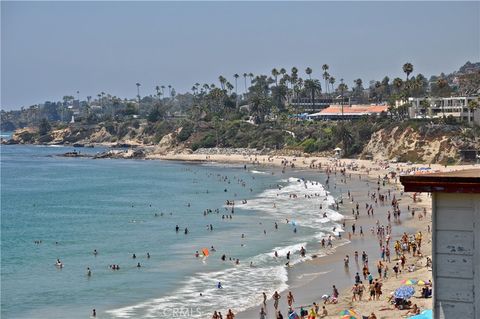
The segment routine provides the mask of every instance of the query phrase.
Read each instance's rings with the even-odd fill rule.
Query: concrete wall
[[[433,193],[433,250],[434,314],[434,319],[447,318],[465,318],[480,319],[480,194],[463,194]]]

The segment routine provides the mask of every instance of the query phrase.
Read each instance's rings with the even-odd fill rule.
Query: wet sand
[[[314,302],[322,305],[321,296],[325,294],[332,295],[332,285],[336,285],[340,292],[340,298],[347,296],[347,300],[351,298],[349,290],[353,284],[356,271],[362,276],[362,266],[361,255],[364,250],[369,258],[369,264],[370,270],[375,277],[377,271],[375,265],[380,256],[380,248],[376,236],[371,233],[370,229],[375,226],[377,219],[383,226],[387,224],[387,211],[392,209],[389,204],[374,206],[374,216],[367,216],[364,202],[369,202],[368,189],[371,193],[376,191],[377,185],[375,181],[363,179],[358,181],[358,175],[352,175],[352,180],[347,180],[348,188],[343,183],[344,193],[344,205],[339,207],[341,213],[347,216],[345,234],[341,240],[336,240],[336,244],[341,245],[333,249],[326,249],[327,256],[317,258],[295,266],[289,269],[288,273],[289,279],[288,284],[295,298],[294,306],[297,311],[302,305],[307,311]],[[405,232],[411,233],[416,231],[408,221],[412,220],[411,215],[406,213],[408,205],[412,205],[413,201],[406,193],[402,198],[400,208],[403,213],[400,223],[392,223],[392,238],[397,238]],[[256,306],[238,314],[236,318],[240,319],[259,318],[260,306]],[[288,308],[286,297],[288,291],[283,291],[279,306],[282,314],[286,315]],[[275,318],[275,313],[271,296],[268,296],[267,309],[267,318]],[[391,188],[391,197],[395,193],[396,199],[400,198],[400,191],[396,184],[387,184],[385,189]],[[356,221],[352,214],[352,209],[358,200],[360,208],[360,216]],[[351,227],[354,222],[356,226],[356,235],[352,235],[352,239],[348,240],[347,232],[352,231]],[[349,254],[350,264],[348,268],[344,267],[344,256]],[[327,305],[327,310],[333,311],[343,305]],[[353,196],[354,202],[349,201],[347,193],[348,189]],[[359,252],[359,258],[357,263],[354,257],[355,250]],[[364,237],[359,234],[360,225],[363,229]],[[259,292],[259,302],[263,301]],[[335,312],[337,318],[339,310]],[[348,309],[348,305],[344,306]]]
[[[427,194],[418,194],[415,203],[411,193],[402,194],[403,186],[388,172],[407,173],[428,165],[411,165],[403,163],[391,163],[344,159],[339,160],[324,158],[246,155],[210,155],[193,154],[162,156],[161,159],[215,162],[245,164],[248,168],[267,166],[279,166],[291,171],[291,163],[298,169],[306,169],[311,172],[320,171],[324,172],[327,166],[332,170],[330,188],[336,184],[342,191],[344,203],[338,209],[347,219],[343,239],[335,241],[336,249],[324,249],[326,255],[294,266],[288,269],[288,290],[281,292],[279,308],[286,319],[288,310],[286,294],[291,290],[295,298],[294,307],[298,314],[302,305],[308,311],[313,302],[323,305],[321,296],[325,294],[332,295],[332,285],[336,285],[340,292],[339,303],[325,305],[330,315],[326,318],[338,318],[340,310],[353,308],[366,317],[374,311],[378,318],[399,318],[405,315],[406,311],[397,310],[385,300],[394,290],[400,286],[403,279],[420,279],[426,281],[431,279],[431,271],[426,269],[426,256],[431,257],[431,234],[427,233],[427,228],[431,223],[431,200]],[[361,301],[351,302],[351,288],[354,283],[354,275],[359,272],[363,280],[361,255],[364,250],[369,256],[369,268],[374,278],[378,277],[376,262],[381,259],[378,239],[370,230],[379,221],[380,225],[387,225],[387,210],[393,211],[390,200],[395,196],[398,201],[401,212],[400,223],[395,222],[392,215],[392,238],[389,245],[392,259],[389,265],[389,278],[382,280],[383,295],[379,301]],[[407,264],[415,263],[417,269],[414,273],[402,272],[396,280],[392,269],[396,262],[393,244],[403,233],[414,234],[419,231],[423,232],[422,249],[423,257],[412,257],[407,254]],[[390,176],[385,186],[380,183],[380,193],[385,194],[389,188],[392,194],[382,207],[379,200],[378,205],[373,204],[374,216],[367,216],[365,203],[372,204],[368,192],[377,192],[377,177]],[[235,315],[237,319],[259,318],[260,307],[263,292],[259,290],[256,305]],[[421,287],[415,287],[417,293],[411,300],[423,309],[432,309],[432,299],[417,298]],[[475,165],[443,167],[439,165],[431,165],[431,171],[448,171],[471,168]],[[276,318],[272,298],[268,295],[267,308],[267,318]],[[357,201],[361,212],[357,221],[351,212]],[[347,235],[354,222],[357,232],[349,241]],[[338,171],[346,167],[346,184],[341,182],[342,177]],[[345,269],[343,260],[346,254],[350,257],[350,266]],[[419,220],[418,216],[425,206],[427,210],[426,218]],[[413,218],[408,210],[408,206],[416,208],[416,214]],[[354,254],[355,250],[360,254],[358,265],[355,261]],[[354,198],[353,202],[348,200],[348,189]],[[363,227],[364,237],[358,234],[361,225]],[[368,290],[368,280],[363,282]],[[349,167],[353,162],[357,167]],[[368,291],[363,296],[368,298]],[[317,167],[320,162],[322,167]]]

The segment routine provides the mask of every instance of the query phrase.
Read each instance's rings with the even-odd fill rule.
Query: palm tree
[[[238,74],[234,74],[235,82],[235,93],[237,96],[237,81],[239,77],[239,75]]]
[[[209,85],[205,83],[203,86],[203,90],[204,89],[207,94],[210,88],[210,86]]]
[[[160,88],[157,84],[157,86],[155,86],[155,89],[157,93],[157,96],[160,97]]]
[[[396,90],[397,94],[399,93],[403,85],[403,81],[399,78],[395,78],[393,81],[393,85]]]
[[[285,68],[281,68],[279,72],[281,73],[279,74],[285,75],[286,73],[286,69]]]
[[[252,86],[252,82],[254,75],[254,74],[250,72],[248,75],[250,79],[250,86]]]
[[[238,85],[238,80],[239,76],[238,74],[234,74],[235,82],[235,95],[236,109],[238,110],[239,105],[238,96],[238,89],[237,91]]]
[[[413,66],[412,64],[407,62],[403,66],[403,72],[406,73],[406,79],[408,82],[409,76],[413,71]]]
[[[336,80],[335,78],[331,76],[329,79],[329,83],[331,86],[332,93],[334,93],[334,85]]]
[[[140,104],[140,93],[139,89],[141,85],[141,84],[137,82],[136,84],[137,88],[137,97]]]
[[[310,79],[305,81],[305,89],[310,92],[311,96],[312,108],[313,111],[315,108],[315,94],[318,93],[316,92],[321,93],[321,85],[319,80],[317,79],[315,79],[313,80]]]
[[[344,92],[348,90],[348,86],[344,83],[344,79],[342,78],[341,77],[340,82],[341,82],[339,86],[338,87],[339,92],[340,90],[341,96],[341,106],[342,118],[343,120],[344,110]]]
[[[226,82],[226,87],[229,93],[231,92],[234,87],[230,82]]]
[[[273,68],[271,72],[271,73],[274,78],[276,86],[278,86],[277,78],[278,78],[279,73],[277,69],[275,68]]]
[[[247,84],[246,79],[248,75],[247,73],[243,73],[244,80],[245,92],[246,94],[247,92]]]
[[[295,94],[298,92],[297,88],[298,74],[298,70],[296,67],[292,67],[291,71],[290,80],[293,91],[293,97],[296,98],[298,97],[298,94]]]
[[[475,112],[475,111],[479,106],[479,104],[477,100],[470,100],[468,103],[468,121],[469,125],[471,122],[471,112]]]
[[[306,73],[309,77],[309,79],[311,79],[312,69],[309,67],[307,67],[305,71]]]
[[[161,85],[162,95],[164,95],[164,93],[165,85]]]
[[[227,81],[225,77],[221,76],[218,77],[220,78],[218,78],[221,85],[222,90],[225,90],[225,85]]]
[[[339,124],[339,125],[336,133],[342,142],[342,143],[344,150],[344,154],[348,154],[348,150],[353,141],[353,137],[345,122],[343,122]]]
[[[322,67],[323,73],[323,77],[325,81],[326,91],[327,92],[328,92],[327,87],[328,89],[328,85],[327,85],[329,78],[329,72],[328,74],[329,66],[327,64],[323,64]]]
[[[325,91],[328,95],[328,83],[330,76],[328,72],[326,71],[325,71],[322,76],[323,76],[323,78],[325,81],[325,85],[326,89]]]

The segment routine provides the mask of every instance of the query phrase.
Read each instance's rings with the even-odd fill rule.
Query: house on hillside
[[[409,98],[408,102],[412,105],[409,109],[409,114],[411,118],[440,118],[445,115],[446,117],[451,116],[465,122],[474,122],[480,125],[480,109],[473,111],[469,110],[469,105],[470,101],[479,101],[477,96],[465,96],[463,97],[453,97],[443,98],[439,97],[421,98]]]

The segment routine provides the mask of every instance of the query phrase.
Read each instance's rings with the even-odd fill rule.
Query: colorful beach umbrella
[[[405,285],[415,285],[417,282],[417,280],[411,279],[406,279],[408,280],[404,280],[401,282]]]
[[[342,319],[358,319],[362,317],[355,311],[352,309],[348,309],[350,310],[344,310],[340,312],[340,315]]]
[[[423,280],[419,280],[417,283],[417,285],[422,286],[426,284]]]
[[[412,286],[408,285],[405,286],[402,286],[396,289],[394,293],[394,297],[397,298],[404,299],[408,299],[415,294],[415,290]]]

